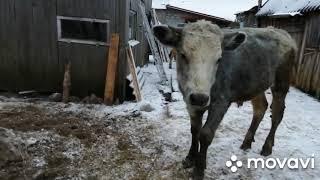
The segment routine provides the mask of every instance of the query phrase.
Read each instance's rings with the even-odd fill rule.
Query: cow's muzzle
[[[203,107],[208,105],[209,101],[209,96],[205,94],[197,93],[192,93],[191,95],[190,93],[189,100],[191,105],[195,106],[199,106]]]

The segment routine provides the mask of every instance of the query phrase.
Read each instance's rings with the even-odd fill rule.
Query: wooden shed
[[[296,41],[299,47],[299,53],[295,63],[296,67],[293,71],[293,77],[292,83],[297,87],[304,91],[320,98],[320,0],[268,0],[258,12],[257,15],[259,27],[264,27],[271,26],[283,29],[290,33]]]
[[[236,21],[240,24],[240,28],[247,27],[257,27],[257,20],[256,16],[255,16],[258,11],[258,6],[255,6],[250,9],[246,11],[239,12],[235,14],[236,16]]]
[[[92,93],[102,96],[104,91],[106,75],[108,51],[110,44],[110,38],[112,33],[118,33],[120,37],[118,68],[116,75],[116,98],[121,102],[126,99],[126,93],[127,85],[126,78],[128,71],[125,49],[129,40],[134,39],[141,43],[134,48],[134,53],[137,65],[143,65],[145,61],[147,44],[144,37],[143,23],[139,6],[141,2],[148,13],[151,8],[151,0],[0,0],[0,90],[13,91],[34,90],[44,92],[61,92],[64,72],[64,65],[70,61],[72,65],[71,72],[72,87],[71,94],[79,96],[86,96]]]

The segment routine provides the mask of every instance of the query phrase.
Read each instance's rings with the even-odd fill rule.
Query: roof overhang
[[[200,16],[207,17],[205,18],[215,19],[221,21],[229,22],[230,23],[234,21],[229,20],[219,17],[215,16],[202,13],[186,9],[170,5],[167,5],[166,7],[167,9],[171,9],[180,11],[188,13],[193,14]]]
[[[299,12],[292,12],[290,13],[275,13],[271,15],[269,15],[269,17],[276,18],[284,18],[296,16],[300,16],[304,15]]]
[[[266,15],[262,15],[256,14],[257,17],[263,17],[278,18],[287,18],[297,16],[302,16],[304,15],[300,12],[287,12],[285,13],[275,13]]]

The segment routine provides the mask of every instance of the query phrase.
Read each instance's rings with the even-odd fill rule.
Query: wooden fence
[[[300,50],[299,58],[297,62],[297,69],[295,77],[295,86],[310,94],[314,95],[318,98],[320,98],[320,28],[320,15],[313,15],[306,19],[304,32]]]
[[[310,94],[320,99],[320,25],[320,13],[316,13],[301,17],[281,18],[273,19],[275,18],[261,18],[260,21],[262,27],[272,26],[278,28],[288,31],[291,35],[296,41],[299,49],[297,58],[295,60],[295,66],[292,71],[292,85],[300,89],[305,92]]]

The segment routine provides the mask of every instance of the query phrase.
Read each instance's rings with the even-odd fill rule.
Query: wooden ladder
[[[163,60],[159,51],[157,43],[155,38],[152,32],[148,19],[146,15],[145,8],[141,2],[140,1],[139,7],[140,5],[140,10],[142,15],[143,21],[143,26],[145,31],[145,35],[147,39],[153,55],[159,76],[160,76],[161,84],[166,84],[168,81],[163,65]]]

